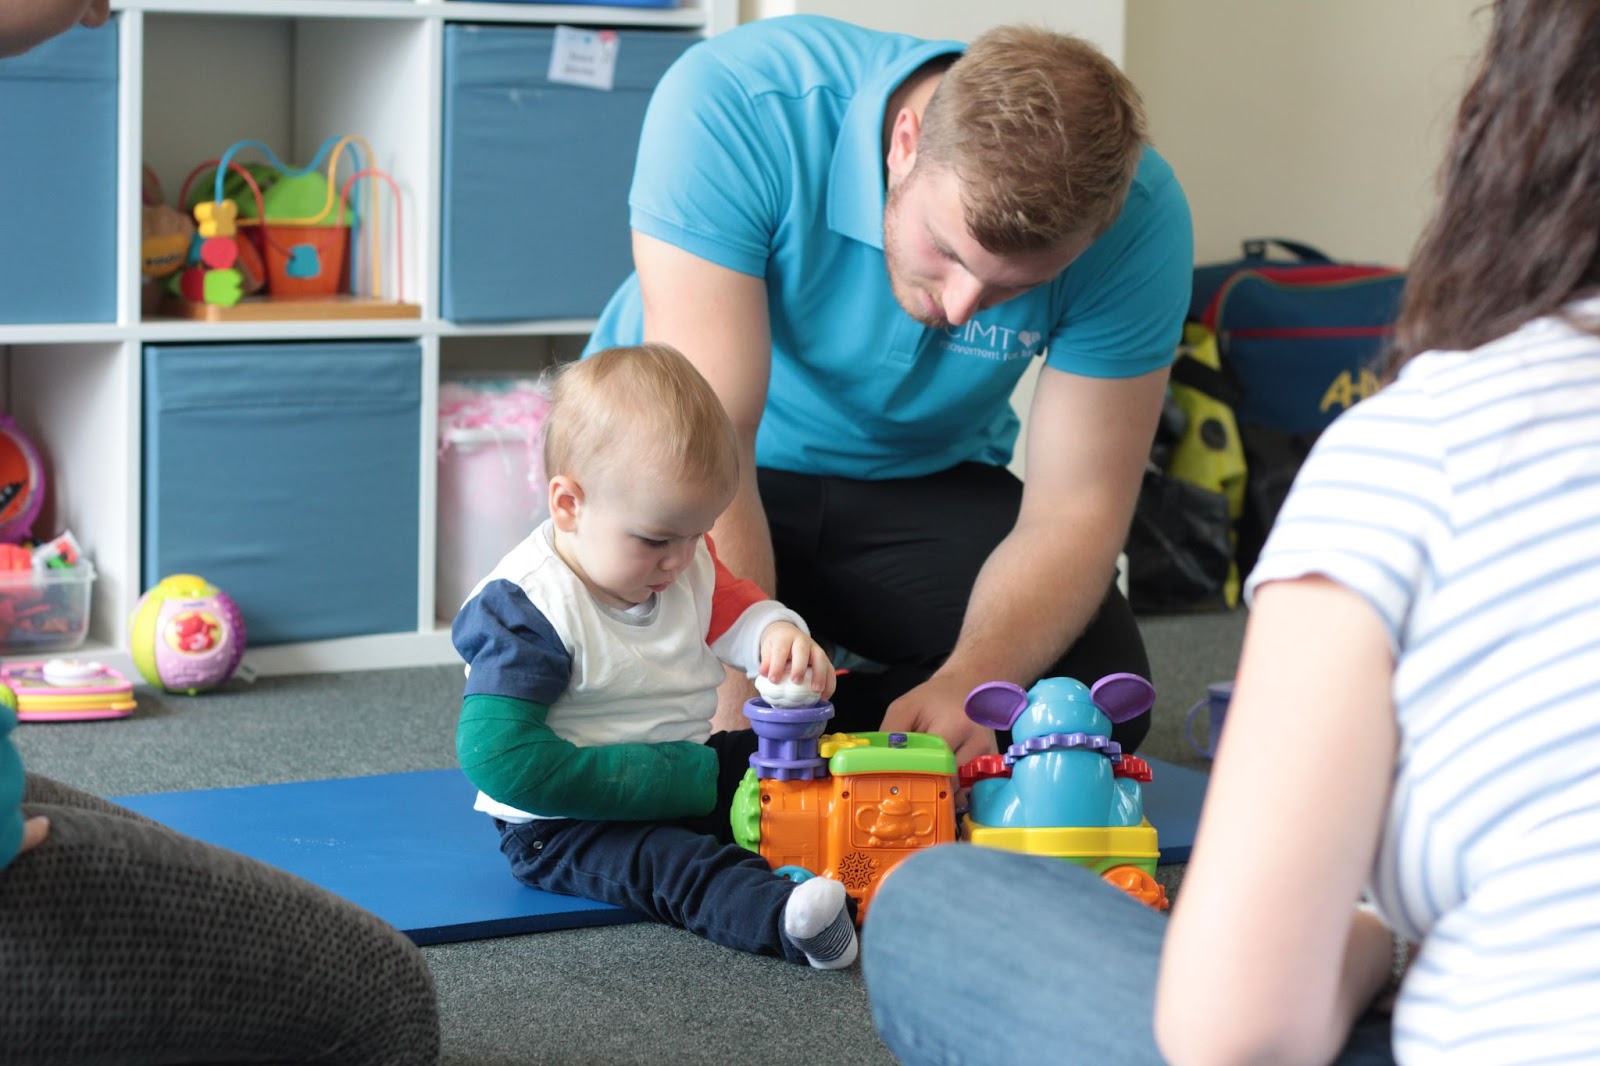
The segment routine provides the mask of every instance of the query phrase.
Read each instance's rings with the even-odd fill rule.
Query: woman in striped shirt
[[[959,1009],[925,986],[926,1017],[906,1008],[893,979],[901,923],[919,916],[922,975],[948,961],[972,988],[983,949],[951,937],[909,892],[984,899],[988,913],[1068,914],[1009,939],[984,1007],[964,1011],[971,1052],[1006,1061],[1229,1063],[1592,1063],[1600,1060],[1600,0],[1499,0],[1484,60],[1462,103],[1436,214],[1410,265],[1392,383],[1330,426],[1305,464],[1248,584],[1252,617],[1194,852],[1169,926],[1075,871],[971,847],[902,866],[877,897],[863,943],[879,1029],[906,1061],[946,1061],[933,1012]]]

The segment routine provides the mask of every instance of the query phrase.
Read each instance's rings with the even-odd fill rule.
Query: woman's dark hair
[[[1396,332],[1393,371],[1418,352],[1430,349],[1470,349],[1507,334],[1533,318],[1553,313],[1577,296],[1600,287],[1600,0],[1497,0],[1488,45],[1476,75],[1464,97],[1444,166],[1440,201],[1412,259]]]

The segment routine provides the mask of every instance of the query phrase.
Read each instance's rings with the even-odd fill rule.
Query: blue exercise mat
[[[1145,814],[1157,831],[1160,863],[1167,864],[1188,861],[1209,776],[1204,772],[1145,757],[1152,770],[1153,780],[1143,785]]]
[[[477,791],[458,769],[446,769],[315,781],[117,797],[114,801],[186,834],[289,871],[373,912],[422,945],[641,920],[636,913],[609,905],[529,888],[513,881],[489,817],[471,808]],[[1157,828],[1163,863],[1187,861],[1207,780],[1205,773],[1150,759],[1154,780],[1144,786],[1146,814]]]
[[[420,945],[642,920],[637,913],[585,899],[540,891],[514,882],[489,815],[472,810],[477,791],[458,769],[448,769],[326,780],[120,797],[114,801],[183,833],[294,873],[380,916]]]

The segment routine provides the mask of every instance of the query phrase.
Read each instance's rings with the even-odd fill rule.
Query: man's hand
[[[970,720],[965,713],[965,699],[974,686],[959,678],[937,675],[907,692],[888,707],[882,727],[884,731],[917,732],[934,734],[944,739],[951,748],[959,765],[979,755],[997,752],[995,732]]]

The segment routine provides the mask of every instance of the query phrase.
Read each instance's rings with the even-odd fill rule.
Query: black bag
[[[1244,467],[1237,429],[1226,401],[1226,381],[1215,368],[1215,346],[1203,328],[1192,325],[1185,328],[1186,343],[1178,356],[1126,543],[1129,602],[1136,614],[1231,608],[1237,602],[1240,582],[1234,559],[1235,523],[1243,507]]]
[[[1147,468],[1136,505],[1127,545],[1129,602],[1136,614],[1161,613],[1223,609],[1227,607],[1227,584],[1235,560],[1227,498],[1152,467]]]

